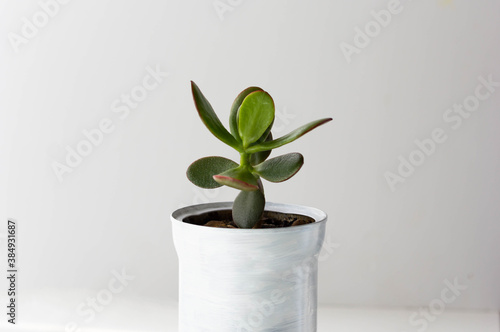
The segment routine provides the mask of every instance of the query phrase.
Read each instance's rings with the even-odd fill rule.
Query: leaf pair
[[[231,108],[230,119],[230,129],[232,134],[245,148],[258,141],[260,142],[265,141],[268,136],[274,121],[275,114],[274,101],[268,93],[257,87],[249,87],[240,93],[235,100]]]
[[[281,182],[289,179],[299,171],[303,164],[303,156],[299,153],[290,153],[267,160],[253,167],[253,172],[242,166],[238,166],[235,162],[225,158],[215,156],[202,158],[192,163],[189,167],[187,173],[189,180],[199,187],[210,189],[219,187],[225,185],[244,191],[253,191],[258,189],[258,178],[259,176],[271,182]]]
[[[253,191],[258,189],[258,179],[250,172],[245,168],[240,166],[233,161],[222,157],[213,156],[211,157],[205,157],[197,160],[190,165],[187,171],[187,178],[196,185],[200,187],[208,189],[217,188],[223,185],[226,185],[244,191]]]
[[[195,83],[191,81],[194,101],[199,114],[202,120],[209,130],[218,138],[222,141],[240,152],[259,140],[274,121],[274,103],[271,97],[268,93],[257,87],[252,87],[245,90],[237,97],[232,106],[230,118],[230,125],[231,133],[223,126],[210,104]],[[268,137],[266,134],[264,140]]]
[[[274,120],[274,103],[271,97],[268,93],[257,87],[250,87],[241,92],[235,100],[232,106],[230,116],[230,127],[231,133],[224,127],[218,118],[210,104],[195,83],[191,82],[193,97],[200,117],[209,130],[219,139],[240,152],[244,152],[252,154],[271,150],[292,142],[306,133],[319,126],[332,120],[331,118],[325,118],[311,122],[296,129],[288,134],[276,139],[267,140],[269,134]]]

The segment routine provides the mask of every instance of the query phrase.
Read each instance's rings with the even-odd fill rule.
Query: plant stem
[[[240,165],[242,166],[246,166],[250,165],[250,154],[246,153],[242,152],[244,153],[240,153]]]

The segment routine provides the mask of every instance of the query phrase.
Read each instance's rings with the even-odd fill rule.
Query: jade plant
[[[295,140],[315,128],[333,119],[325,118],[308,123],[281,137],[274,140],[271,131],[275,117],[275,108],[273,100],[270,95],[259,87],[250,87],[241,92],[234,101],[231,108],[229,120],[230,132],[224,127],[208,101],[195,83],[191,82],[192,93],[195,105],[201,119],[205,125],[214,136],[240,153],[240,164],[229,159],[217,156],[205,157],[197,160],[188,167],[187,176],[190,181],[201,188],[212,189],[223,185],[240,190],[233,204],[232,215],[234,223],[240,228],[253,228],[257,226],[264,212],[265,200],[264,190],[261,178],[271,182],[281,182],[289,179],[299,171],[305,161],[301,153],[290,153],[268,159],[272,149],[278,148]]]

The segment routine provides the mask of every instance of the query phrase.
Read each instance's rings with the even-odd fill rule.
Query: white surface
[[[8,216],[19,220],[20,294],[47,289],[100,289],[108,283],[111,271],[124,268],[135,277],[122,296],[154,301],[177,298],[177,261],[171,238],[169,215],[177,206],[199,202],[233,200],[237,192],[228,188],[208,192],[196,188],[183,176],[188,165],[200,156],[220,155],[237,160],[237,154],[212,137],[198,118],[189,92],[189,79],[196,81],[226,125],[230,106],[237,93],[251,85],[259,85],[274,97],[278,112],[275,133],[280,136],[310,120],[330,116],[335,120],[272,154],[303,151],[306,164],[292,180],[281,184],[264,184],[269,201],[315,206],[331,216],[326,235],[334,249],[320,265],[320,303],[374,306],[426,306],[441,295],[445,280],[459,279],[467,288],[449,308],[500,309],[500,207],[499,90],[494,93],[455,130],[442,118],[446,110],[475,93],[479,75],[500,81],[500,1],[448,0],[402,1],[404,9],[348,63],[340,48],[342,42],[354,43],[355,29],[373,21],[370,11],[386,9],[389,0],[320,1],[241,1],[220,20],[210,0],[97,0],[71,1],[16,53],[9,43],[8,33],[21,33],[24,17],[30,18],[41,10],[38,1],[0,0],[0,233]],[[385,171],[397,172],[399,155],[406,158],[416,149],[415,140],[428,139],[435,128],[442,128],[449,137],[392,193],[384,177]],[[65,162],[66,146],[74,148],[86,138],[81,131],[95,129],[104,118],[112,119],[114,128],[60,184],[51,167],[54,162]],[[123,119],[121,96],[136,90],[157,66],[169,74]],[[5,300],[5,278],[0,279],[0,301]],[[118,99],[119,113],[112,112],[112,104]],[[5,259],[1,259],[0,271],[5,271]]]
[[[55,298],[47,298],[42,307],[34,301],[25,304],[23,314],[24,318],[13,328],[0,321],[0,331],[11,332],[68,332],[60,322],[76,322],[82,332],[177,332],[177,303],[149,303],[138,300],[134,302],[117,299],[113,306],[106,309],[99,314],[95,320],[87,324],[80,318],[75,317],[74,311],[56,304]],[[330,307],[320,306],[318,314],[318,332],[417,332],[419,328],[409,324],[409,317],[419,309],[384,309],[362,308]],[[426,332],[500,332],[498,312],[474,312],[450,310],[436,317],[435,321],[430,323]],[[69,296],[63,296],[69,300]]]
[[[320,307],[319,312],[319,321],[318,332],[407,332],[418,331],[422,325],[413,326],[408,321],[409,317],[419,309],[411,310],[369,309],[364,309],[333,307]],[[498,314],[493,312],[487,313],[459,311],[450,311],[436,317],[435,321],[429,323],[425,331],[430,332],[499,332],[499,318]]]

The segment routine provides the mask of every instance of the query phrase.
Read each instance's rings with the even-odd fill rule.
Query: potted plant
[[[303,164],[303,156],[299,153],[291,153],[268,159],[272,149],[288,144],[311,130],[331,120],[327,118],[312,122],[274,140],[271,131],[275,116],[274,101],[268,93],[257,87],[247,88],[237,96],[232,106],[229,120],[230,132],[223,126],[209,103],[195,83],[191,82],[194,101],[200,117],[206,126],[218,139],[232,147],[240,154],[240,163],[221,157],[207,157],[194,161],[187,170],[187,176],[192,183],[203,188],[212,189],[224,185],[240,190],[234,202],[213,203],[190,206],[176,210],[172,214],[174,244],[179,258],[179,332],[215,331],[220,332],[281,331],[291,332],[296,331],[309,332],[316,331],[317,289],[317,256],[323,243],[327,216],[324,212],[314,208],[287,204],[266,203],[262,179],[272,182],[283,182],[296,174]]]

